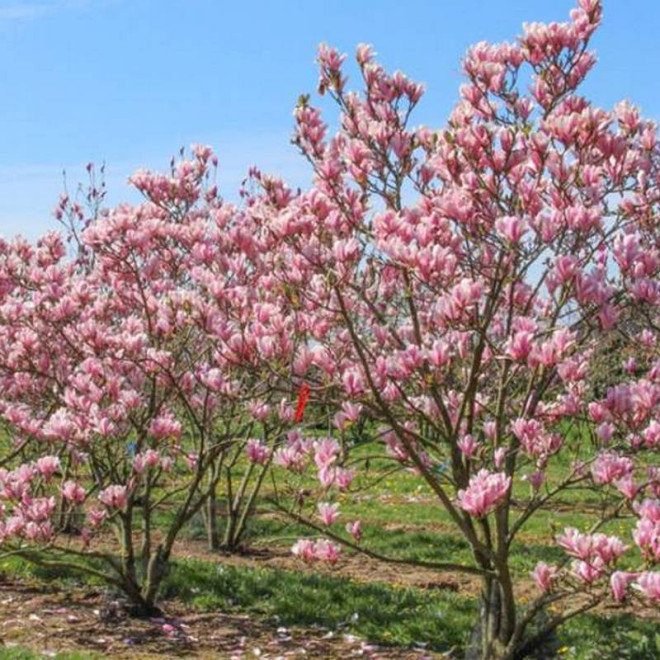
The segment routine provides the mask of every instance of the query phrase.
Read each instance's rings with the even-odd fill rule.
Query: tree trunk
[[[217,551],[220,547],[220,537],[217,520],[218,515],[217,498],[216,488],[212,488],[206,503],[206,509],[205,518],[207,534],[208,547],[210,551]]]
[[[503,621],[503,595],[500,583],[495,578],[485,578],[482,590],[479,619],[472,632],[465,656],[466,660],[500,660],[508,657],[506,648],[511,636],[504,630]]]
[[[541,611],[523,637],[515,645],[511,645],[515,634],[515,604],[507,584],[491,578],[485,579],[482,593],[479,619],[472,631],[464,660],[522,660],[526,659],[543,660],[556,657],[561,644],[554,630],[540,636],[537,640],[532,639],[547,625],[547,617]]]

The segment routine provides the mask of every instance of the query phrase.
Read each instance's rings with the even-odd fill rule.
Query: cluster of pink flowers
[[[61,490],[63,498],[68,501],[75,504],[82,504],[86,498],[86,490],[73,480],[67,480],[63,485]]]
[[[262,442],[262,441],[252,438],[246,442],[246,453],[249,461],[254,464],[265,465],[268,463],[271,453],[271,449]]]
[[[636,512],[639,517],[636,527],[633,533],[633,538],[647,560],[656,562],[660,562],[660,500],[645,499],[643,502],[635,507]]]
[[[648,571],[640,574],[637,578],[634,585],[636,589],[653,603],[660,603],[660,572]]]
[[[553,584],[559,575],[559,569],[544,562],[539,562],[532,573],[532,577],[539,588],[544,592],[548,591],[552,588]]]
[[[339,505],[336,503],[332,504],[322,502],[318,504],[318,509],[319,517],[324,525],[329,526],[333,525],[339,517]]]
[[[530,419],[518,418],[511,423],[511,431],[519,441],[522,449],[531,456],[540,457],[546,457],[559,451],[563,443],[563,439],[561,435],[557,433],[550,433],[546,430],[541,422],[535,419]]]
[[[591,470],[594,482],[599,485],[616,483],[621,481],[632,474],[634,467],[633,461],[629,458],[618,454],[614,452],[602,452],[594,462]]]
[[[289,470],[296,472],[302,472],[305,468],[309,459],[309,454],[313,445],[312,441],[304,439],[302,435],[296,431],[287,433],[287,444],[277,449],[274,454],[273,462],[277,465]]]
[[[107,487],[99,493],[98,498],[108,509],[116,509],[120,510],[124,509],[127,503],[128,493],[128,488],[124,485],[113,484]]]
[[[471,434],[466,434],[457,442],[457,446],[466,458],[469,459],[475,456],[478,452],[480,448],[480,445]]]
[[[295,142],[313,168],[313,184],[302,192],[253,168],[235,206],[220,198],[212,181],[216,159],[207,147],[197,147],[167,174],[138,172],[132,180],[145,202],[105,210],[87,223],[79,207],[63,198],[57,212],[81,221],[71,236],[80,256],[69,260],[64,239],[52,234],[35,243],[0,241],[0,418],[12,430],[18,458],[0,472],[1,534],[5,542],[50,541],[57,532],[52,515],[57,505],[86,519],[85,544],[99,527],[114,525],[139,535],[134,518],[188,490],[191,512],[204,505],[202,488],[229,453],[246,458],[261,476],[272,462],[279,477],[300,483],[309,468],[317,482],[297,491],[311,527],[336,525],[340,518],[333,490],[354,490],[379,470],[410,469],[444,507],[509,612],[517,609],[502,569],[527,518],[575,487],[605,491],[603,519],[627,509],[638,516],[633,538],[643,560],[636,572],[616,570],[626,547],[619,536],[567,530],[555,539],[572,562],[567,570],[541,563],[532,574],[539,588],[559,596],[606,587],[617,602],[634,593],[658,602],[660,579],[652,568],[660,559],[660,473],[654,454],[660,444],[660,365],[657,320],[660,310],[660,252],[657,225],[660,191],[657,127],[628,102],[601,110],[575,91],[595,62],[588,44],[602,17],[600,0],[580,0],[566,23],[528,24],[516,43],[478,44],[466,53],[460,99],[442,130],[411,126],[410,117],[424,89],[399,72],[389,74],[364,44],[355,53],[364,91],[348,92],[345,56],[327,44],[319,47],[319,91],[339,104],[335,132],[304,96],[295,111]],[[324,538],[297,541],[292,552],[307,562],[337,562],[340,546]],[[627,344],[600,383],[603,341],[612,337]],[[303,421],[333,424],[333,437],[319,437],[298,427]],[[548,469],[571,448],[580,459],[567,471]],[[344,523],[345,540],[363,541],[360,520]],[[514,485],[529,484],[519,502],[510,497]],[[637,310],[655,321],[638,331]],[[361,448],[371,440],[377,447],[374,461]],[[144,508],[130,504],[157,494]],[[263,428],[263,441],[248,436]]]
[[[570,555],[576,558],[572,566],[573,574],[588,585],[603,576],[607,567],[612,565],[623,555],[627,548],[618,537],[605,535],[601,533],[589,534],[584,534],[573,528],[569,528],[556,539],[558,545]]]
[[[310,540],[312,539],[301,539],[295,543],[292,549],[292,553],[307,563],[322,562],[326,562],[330,564],[334,564],[338,561],[340,554],[340,547],[326,539]]]
[[[41,462],[39,471],[38,462],[33,465],[25,464],[12,471],[0,470],[0,509],[3,519],[0,523],[0,540],[3,542],[20,539],[36,542],[50,542],[55,532],[52,517],[56,509],[57,499],[53,496],[48,497],[35,495],[35,491],[38,486],[38,477],[45,470],[48,475],[55,462],[51,460]]]
[[[498,507],[507,498],[512,482],[511,477],[503,473],[491,473],[486,469],[482,469],[471,478],[467,488],[458,491],[457,500],[460,507],[470,515],[480,517],[485,515]]]
[[[337,465],[340,456],[340,446],[334,438],[329,437],[316,441],[313,446],[314,456],[314,462],[318,470],[317,474],[319,481],[324,488],[334,487],[342,491],[348,489],[355,476],[354,470],[344,468]]]
[[[133,460],[133,469],[139,474],[147,469],[155,468],[160,464],[162,467],[162,460],[159,452],[153,449],[149,449],[144,452],[137,454]]]

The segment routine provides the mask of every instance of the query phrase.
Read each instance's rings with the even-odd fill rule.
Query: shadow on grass
[[[645,619],[629,614],[622,614],[608,617],[592,615],[577,618],[569,622],[561,632],[560,637],[565,645],[565,658],[580,660],[658,660],[660,656],[660,619]]]
[[[45,657],[53,658],[55,660],[94,660],[100,656],[76,652],[66,652],[46,655],[25,648],[8,646],[4,648],[0,647],[0,660],[41,660]]]
[[[273,569],[248,569],[240,567],[215,565],[195,559],[174,564],[163,592],[163,598],[176,598],[204,611],[242,611],[268,618],[278,625],[321,626],[332,630],[340,629],[357,634],[373,642],[409,647],[417,642],[427,643],[430,648],[441,651],[463,646],[476,610],[473,603],[451,592],[426,593],[416,589],[395,587],[378,583],[365,583],[324,575],[313,575]]]
[[[202,560],[186,560],[173,563],[160,598],[174,600],[200,611],[250,614],[265,625],[280,626],[319,627],[353,633],[369,641],[392,646],[409,647],[418,642],[426,643],[429,649],[440,651],[454,649],[455,657],[460,657],[477,615],[476,593],[471,596],[448,591],[401,587],[375,582],[363,582],[326,574],[311,574],[282,569],[229,566]],[[559,633],[562,646],[561,658],[575,660],[658,660],[660,656],[660,628],[657,617],[644,619],[630,614],[613,614],[606,616],[591,614],[570,621]],[[3,562],[2,569],[8,575],[33,579],[35,590],[92,586],[95,581],[78,572],[44,569],[13,558]],[[0,647],[0,659],[30,660],[42,656],[25,649]],[[65,653],[57,656],[62,660],[79,660],[92,657],[83,653]],[[532,546],[529,551],[530,560],[538,551]]]

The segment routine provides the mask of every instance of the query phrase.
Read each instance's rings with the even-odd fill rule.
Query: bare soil
[[[246,616],[216,612],[204,614],[194,613],[168,601],[163,617],[140,619],[128,616],[117,602],[109,601],[103,592],[77,589],[65,591],[15,580],[0,583],[0,640],[6,648],[27,647],[47,657],[66,651],[74,651],[92,656],[146,660],[154,658],[213,658],[233,660],[289,658],[312,658],[334,660],[355,657],[390,659],[399,658],[405,659],[440,658],[444,656],[426,653],[422,649],[409,651],[380,648],[351,635],[314,628],[310,629],[274,627]]]
[[[394,659],[451,658],[456,656],[428,652],[423,649],[404,650],[379,647],[355,636],[319,628],[281,627],[244,615],[216,612],[200,614],[175,601],[166,601],[162,618],[139,619],[129,616],[118,602],[112,601],[104,590],[61,588],[14,578],[0,578],[0,643],[7,647],[27,647],[49,658],[61,651],[75,651],[92,656],[145,660],[153,658],[214,658],[230,660],[304,658],[335,660],[357,657],[387,660]],[[423,567],[390,564],[347,552],[343,553],[339,562],[333,567],[308,567],[292,556],[288,548],[274,546],[240,555],[211,554],[203,541],[181,540],[175,549],[175,558],[199,559],[226,565],[314,572],[320,571],[362,582],[378,582],[429,589],[449,590],[470,597],[478,596],[480,584],[478,577],[457,573],[443,573]],[[538,594],[530,578],[519,584],[518,595],[523,603]],[[636,607],[635,615],[658,618],[658,611]]]

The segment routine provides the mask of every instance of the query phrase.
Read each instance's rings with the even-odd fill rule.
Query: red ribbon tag
[[[300,388],[299,392],[298,397],[297,407],[295,415],[295,422],[301,422],[303,417],[304,411],[308,401],[310,394],[310,387],[305,383],[303,383]]]

